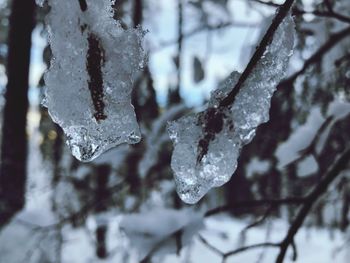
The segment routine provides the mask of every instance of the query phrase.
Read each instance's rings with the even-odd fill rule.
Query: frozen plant
[[[290,57],[294,47],[295,24],[290,14],[282,22],[275,33],[272,41],[259,61],[239,91],[232,105],[221,108],[220,103],[235,86],[240,76],[239,72],[233,72],[226,81],[223,86],[212,93],[207,109],[202,112],[183,117],[176,121],[169,123],[168,130],[174,145],[174,149],[171,162],[171,166],[173,170],[178,194],[183,201],[190,204],[198,202],[212,187],[219,187],[229,181],[237,166],[237,160],[242,147],[250,142],[254,137],[256,128],[262,123],[267,122],[269,118],[270,101],[277,85],[285,75]]]
[[[68,144],[74,156],[81,161],[91,161],[107,150],[122,143],[134,144],[140,141],[141,137],[134,110],[131,104],[131,93],[133,81],[144,61],[144,53],[141,44],[144,32],[140,29],[123,29],[120,23],[113,18],[112,0],[58,0],[47,0],[51,10],[47,18],[50,45],[53,55],[50,68],[45,75],[46,95],[43,104],[48,107],[48,111],[54,122],[61,126],[66,136]]]

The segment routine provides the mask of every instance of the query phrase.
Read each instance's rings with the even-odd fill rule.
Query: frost
[[[47,18],[50,44],[53,55],[50,70],[45,74],[46,96],[44,105],[48,106],[49,113],[53,120],[63,128],[67,138],[67,142],[74,156],[81,161],[91,161],[107,150],[122,143],[134,144],[140,141],[141,136],[131,101],[131,93],[133,80],[144,61],[144,54],[141,43],[144,32],[140,29],[123,29],[120,23],[114,20],[110,0],[101,0],[97,1],[89,0],[62,0],[58,1],[48,0],[51,10]]]
[[[213,92],[207,109],[202,112],[184,117],[174,122],[169,123],[168,129],[170,137],[174,144],[174,149],[171,163],[179,196],[185,203],[195,203],[200,199],[213,187],[218,187],[226,183],[231,177],[237,166],[237,161],[241,148],[250,142],[254,136],[256,128],[262,123],[267,122],[269,118],[270,101],[277,85],[284,76],[293,50],[295,29],[293,19],[289,15],[276,31],[272,42],[267,48],[265,53],[256,66],[252,73],[244,83],[232,106],[224,109],[219,107],[219,103],[230,91],[238,80],[240,74],[234,71],[220,89]]]

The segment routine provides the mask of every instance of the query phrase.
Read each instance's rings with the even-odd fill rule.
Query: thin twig
[[[237,249],[224,253],[214,246],[207,241],[203,236],[199,235],[199,238],[202,243],[215,253],[222,257],[223,259],[223,263],[229,257],[240,253],[248,250],[255,249],[263,247],[279,247],[280,245],[279,243],[275,243],[267,242],[241,247]]]
[[[232,27],[249,28],[253,28],[258,26],[258,24],[250,23],[243,23],[232,21],[229,22],[221,23],[214,25],[207,24],[196,27],[193,29],[185,33],[183,33],[183,39],[189,39],[189,38],[201,33],[205,31],[215,31]],[[152,49],[152,52],[158,52],[170,46],[172,46],[178,43],[178,39],[174,40],[172,40],[163,42],[159,44],[159,46]]]
[[[223,257],[224,257],[225,253],[224,253],[214,246],[207,241],[203,236],[199,234],[198,236],[200,241],[211,250],[215,253]]]
[[[264,247],[280,247],[280,245],[281,244],[277,243],[265,242],[267,243],[263,243],[246,246],[242,247],[226,253],[224,254],[224,258],[226,259],[231,256],[235,255],[239,253],[244,252],[248,250]]]
[[[234,209],[241,208],[250,208],[267,205],[277,207],[275,206],[288,205],[298,205],[302,204],[305,200],[304,198],[296,197],[290,197],[292,198],[276,199],[267,199],[257,200],[239,201],[231,204],[218,207],[213,209],[206,212],[204,216],[208,217],[224,212]]]
[[[235,86],[227,96],[221,101],[220,106],[225,107],[229,106],[233,104],[237,95],[241,89],[243,85],[255,68],[258,63],[262,57],[268,46],[272,41],[275,33],[280,25],[287,15],[293,4],[295,0],[286,0],[284,4],[280,7],[270,26],[256,50],[253,56]]]
[[[304,160],[310,155],[313,155],[317,160],[317,153],[316,149],[318,144],[321,139],[322,134],[323,135],[327,128],[328,128],[335,123],[333,123],[334,118],[333,116],[329,116],[323,123],[316,133],[316,134],[308,146],[307,146],[303,149],[299,151],[298,150],[299,157],[296,159],[285,165],[285,169],[287,169],[292,166]]]
[[[260,225],[267,219],[275,207],[271,205],[266,209],[266,210],[263,215],[252,223],[245,227],[242,231],[243,232],[244,232],[250,229]]]
[[[333,11],[332,12],[328,11],[322,11],[318,10],[308,11],[302,10],[298,8],[294,8],[296,9],[293,9],[293,15],[300,15],[309,14],[321,17],[333,18],[345,23],[350,23],[350,17],[345,16],[341,14],[337,13]]]
[[[297,8],[299,7],[294,7],[292,11],[293,15],[298,15],[311,14],[316,16],[321,17],[333,18],[346,23],[350,23],[350,17],[340,14],[334,11],[333,7],[331,6],[329,1],[325,1],[326,6],[328,11],[315,10],[311,11],[307,11]],[[276,8],[282,6],[280,5],[270,1],[254,0],[250,0],[248,1],[254,2],[265,5],[265,6],[276,7]]]
[[[294,83],[295,80],[301,75],[312,65],[322,60],[323,56],[337,44],[349,35],[350,35],[350,27],[348,27],[338,32],[331,35],[328,41],[321,46],[310,58],[306,60],[302,68],[291,76],[280,83],[280,86],[285,86],[283,85]]]

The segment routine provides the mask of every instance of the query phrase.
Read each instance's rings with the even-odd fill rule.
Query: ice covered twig
[[[195,203],[201,198],[213,187],[221,186],[230,179],[237,166],[237,161],[241,148],[252,140],[256,129],[260,124],[268,121],[269,115],[270,101],[277,85],[285,75],[290,56],[293,50],[295,29],[293,20],[291,16],[287,16],[279,26],[271,39],[267,44],[261,57],[255,61],[254,65],[249,67],[245,77],[234,71],[223,85],[212,94],[208,107],[205,111],[181,118],[169,124],[168,130],[175,147],[173,153],[171,165],[175,175],[175,179],[179,196],[185,203]],[[232,91],[233,86],[239,91]]]
[[[91,161],[105,151],[122,143],[137,143],[141,137],[131,100],[132,84],[136,74],[143,64],[144,54],[141,43],[144,32],[140,29],[123,29],[119,22],[114,19],[110,0],[62,0],[58,1],[48,0],[51,10],[47,19],[49,35],[49,40],[53,55],[50,69],[45,75],[46,92],[45,103],[54,122],[60,125],[64,131],[67,138],[67,142],[74,156],[81,161]]]

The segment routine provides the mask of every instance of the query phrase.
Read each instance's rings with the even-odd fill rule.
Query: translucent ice
[[[272,42],[267,48],[265,53],[243,85],[231,107],[222,108],[218,106],[220,102],[230,92],[240,77],[240,73],[234,72],[219,89],[213,92],[207,109],[202,112],[183,117],[176,121],[169,123],[168,128],[169,134],[174,144],[174,149],[171,164],[174,173],[177,191],[181,199],[187,203],[195,203],[200,199],[213,187],[219,187],[230,179],[237,166],[237,161],[241,148],[252,140],[256,129],[260,124],[268,121],[269,115],[270,101],[277,85],[284,76],[288,66],[289,58],[293,51],[295,30],[293,20],[289,15],[279,27],[274,36]]]
[[[46,91],[45,103],[53,120],[63,128],[67,138],[67,142],[74,156],[81,161],[91,161],[107,150],[122,143],[137,143],[141,137],[131,100],[132,84],[136,74],[143,64],[144,54],[141,44],[143,33],[141,29],[123,29],[119,22],[113,19],[111,0],[48,0],[51,10],[47,19],[49,35],[49,40],[53,56],[50,69],[45,75]]]

